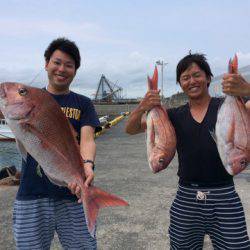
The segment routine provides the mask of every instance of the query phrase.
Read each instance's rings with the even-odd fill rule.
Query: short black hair
[[[211,80],[211,79],[213,76],[209,65],[207,62],[206,55],[204,54],[197,53],[193,54],[192,55],[191,52],[189,54],[180,60],[177,66],[176,71],[176,78],[178,83],[180,83],[180,77],[183,72],[191,65],[194,63],[196,63],[200,68],[202,70],[205,72],[207,78]],[[208,85],[209,87],[209,84]]]
[[[72,41],[64,37],[60,37],[52,41],[49,45],[45,51],[44,56],[47,63],[50,59],[55,50],[59,50],[71,56],[73,59],[75,63],[75,68],[76,70],[80,67],[81,59],[79,50],[76,44]]]

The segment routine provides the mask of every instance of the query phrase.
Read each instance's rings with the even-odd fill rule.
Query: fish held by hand
[[[249,112],[246,107],[241,97],[226,95],[225,99],[218,112],[216,126],[215,130],[216,136],[216,142],[220,157],[225,168],[227,172],[231,175],[235,175],[239,173],[249,166],[250,162],[250,117]],[[229,61],[228,70],[230,74],[238,74],[238,63],[237,54],[233,59]]]
[[[95,186],[86,187],[84,184],[86,177],[84,171],[83,160],[81,156],[78,144],[69,121],[63,113],[60,106],[48,92],[44,90],[28,86],[18,83],[2,83],[0,86],[0,108],[9,126],[14,134],[23,159],[26,160],[27,152],[37,161],[50,181],[57,185],[67,187],[69,183],[76,182],[81,190],[81,198],[84,209],[89,232],[93,235],[95,230],[95,225],[99,208],[111,206],[128,206],[127,202],[116,196],[108,193]]]
[[[173,127],[166,111],[161,105],[153,107],[147,114],[146,121],[146,135],[147,153],[149,165],[154,174],[166,168],[174,157],[176,150],[176,138],[175,131]],[[148,86],[149,90],[158,90],[158,72],[156,66],[154,72],[154,73],[152,78],[148,77]]]

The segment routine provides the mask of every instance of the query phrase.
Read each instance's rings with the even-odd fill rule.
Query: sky
[[[41,87],[47,85],[47,75],[44,69],[44,52],[49,43],[54,39],[60,37],[66,37],[76,42],[80,50],[82,61],[81,66],[72,84],[72,90],[93,98],[102,74],[108,79],[123,89],[122,94],[124,98],[132,98],[141,97],[147,92],[147,75],[152,75],[156,61],[161,60],[166,64],[163,70],[163,88],[164,96],[169,96],[181,90],[176,82],[175,71],[178,61],[190,52],[206,53],[208,61],[215,76],[226,72],[228,61],[236,52],[239,58],[239,67],[250,65],[250,1],[246,0],[160,0],[128,0],[124,1],[112,0],[98,1],[73,0],[69,1],[63,0],[58,1],[50,0],[37,1],[25,0],[9,0],[0,2],[0,82],[7,81],[14,81]],[[161,75],[160,73],[159,84],[161,88]],[[161,67],[157,67],[161,73]]]

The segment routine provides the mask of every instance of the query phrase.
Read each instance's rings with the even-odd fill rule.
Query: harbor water
[[[15,165],[17,169],[20,169],[21,167],[21,157],[16,147],[16,143],[14,142],[0,142],[0,169],[7,166]]]

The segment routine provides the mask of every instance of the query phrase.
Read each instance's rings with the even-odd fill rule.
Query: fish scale
[[[154,174],[166,168],[174,157],[176,150],[176,138],[175,131],[168,117],[166,110],[161,106],[157,106],[148,111],[146,122],[147,128],[146,134],[147,154],[149,165]],[[157,90],[158,78],[158,72],[156,66],[154,72],[152,79],[148,76],[148,86],[149,90]]]
[[[243,101],[240,97],[237,97],[226,95],[225,99],[223,103],[218,112],[216,126],[215,130],[216,136],[216,142],[220,157],[227,172],[231,175],[235,175],[239,173],[249,166],[250,160],[250,117],[248,112]],[[238,60],[236,54],[234,58],[229,60],[228,71],[232,74],[238,74]]]
[[[129,204],[122,199],[93,186],[85,187],[84,182],[86,179],[84,172],[83,160],[81,156],[78,144],[69,122],[63,113],[61,108],[51,95],[44,90],[28,86],[18,83],[0,83],[0,108],[5,117],[9,126],[14,134],[22,156],[26,161],[27,152],[37,161],[49,179],[55,184],[61,186],[66,186],[73,181],[77,183],[81,190],[81,198],[85,213],[88,229],[92,236],[94,233],[95,225],[98,212],[100,208],[108,206],[126,206]]]

